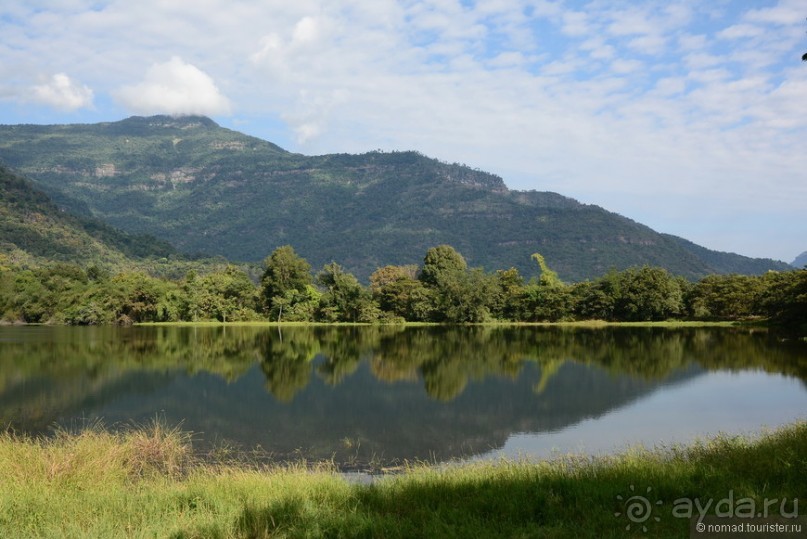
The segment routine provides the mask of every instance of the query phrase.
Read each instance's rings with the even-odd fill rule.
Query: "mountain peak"
[[[216,122],[206,116],[194,115],[182,115],[178,116],[164,115],[156,115],[152,116],[133,116],[113,124],[122,127],[147,128],[191,129],[203,128],[207,129],[220,127]]]

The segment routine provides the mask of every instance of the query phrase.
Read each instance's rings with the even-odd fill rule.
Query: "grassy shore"
[[[536,463],[510,461],[438,467],[414,466],[404,473],[367,484],[350,483],[328,466],[255,467],[248,464],[205,464],[194,457],[189,436],[158,424],[118,434],[97,429],[38,440],[6,434],[0,437],[0,537],[158,537],[181,538],[340,537],[688,537],[689,521],[672,514],[675,499],[753,499],[760,509],[766,499],[788,500],[786,512],[793,510],[792,499],[807,499],[807,423],[803,422],[753,439],[721,436],[686,447],[632,451],[618,456],[598,459],[572,457]],[[641,522],[628,519],[627,498],[638,494],[650,501],[654,513]]]

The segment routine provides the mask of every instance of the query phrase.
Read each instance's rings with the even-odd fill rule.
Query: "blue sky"
[[[614,211],[664,232],[680,235],[710,248],[790,261],[807,248],[807,65],[799,60],[807,48],[807,7],[802,0],[621,1],[579,0],[341,0],[172,0],[31,0],[3,2],[0,12],[0,124],[115,121],[132,115],[205,113],[224,126],[275,142],[288,150],[308,154],[414,149],[449,162],[460,162],[501,175],[510,188],[554,191]]]

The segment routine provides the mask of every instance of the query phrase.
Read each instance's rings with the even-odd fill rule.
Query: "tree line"
[[[756,275],[710,275],[693,283],[660,267],[642,266],[619,271],[613,270],[598,279],[564,284],[539,253],[533,255],[539,274],[527,280],[515,268],[486,272],[480,268],[469,268],[463,256],[448,244],[428,249],[421,265],[388,265],[377,269],[370,277],[368,287],[334,261],[313,274],[310,264],[289,245],[278,248],[264,260],[260,280],[256,284],[242,268],[231,265],[204,274],[191,270],[181,279],[158,278],[138,270],[112,274],[94,265],[84,268],[75,264],[57,263],[32,269],[0,264],[0,315],[4,321],[85,325],[147,322],[208,321],[347,322],[370,323],[428,322],[457,324],[495,321],[528,322],[554,322],[584,320],[626,321],[770,319],[780,324],[803,327],[807,318],[807,269]]]

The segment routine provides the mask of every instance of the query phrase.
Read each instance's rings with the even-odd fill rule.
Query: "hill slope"
[[[807,266],[807,251],[806,251],[802,253],[790,264],[793,266],[798,268],[802,268],[806,266]]]
[[[270,143],[220,127],[208,118],[158,116],[91,125],[33,126],[0,126],[0,159],[36,180],[61,206],[93,216],[129,232],[154,234],[184,251],[223,255],[234,260],[259,261],[279,245],[290,244],[316,268],[334,259],[364,279],[379,265],[419,263],[429,246],[450,243],[468,259],[469,264],[491,270],[515,266],[527,276],[536,273],[529,255],[539,251],[565,281],[596,277],[610,269],[645,264],[660,265],[677,274],[695,278],[708,273],[736,271],[736,255],[705,257],[709,250],[687,248],[680,238],[659,234],[645,226],[596,206],[584,205],[555,193],[510,191],[498,176],[454,164],[442,163],[414,152],[370,153],[359,155],[330,155],[311,157],[289,153]],[[787,264],[741,257],[747,273],[786,268]]]
[[[16,261],[44,260],[94,262],[117,266],[125,265],[129,258],[137,258],[150,256],[164,257],[177,253],[170,245],[149,237],[135,237],[117,230],[95,219],[76,217],[62,211],[40,190],[31,181],[16,175],[0,164],[0,253]]]

